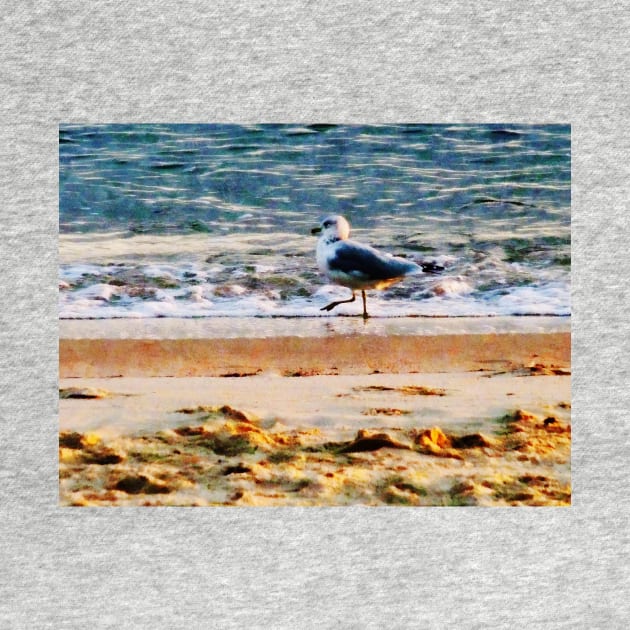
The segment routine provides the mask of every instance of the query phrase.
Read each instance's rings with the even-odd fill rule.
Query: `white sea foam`
[[[61,266],[60,275],[62,280],[73,282],[85,276],[99,276],[110,272],[116,267],[110,266],[106,266],[94,264],[86,264],[76,263],[74,264]]]
[[[84,289],[60,292],[59,313],[61,319],[106,318],[187,317],[335,317],[339,315],[356,315],[360,310],[359,301],[338,306],[333,313],[321,312],[320,308],[335,299],[349,297],[348,290],[334,285],[324,285],[309,296],[282,300],[278,291],[268,291],[264,294],[252,292],[239,285],[233,285],[219,296],[214,293],[212,285],[199,285],[184,290],[158,289],[150,297],[132,298],[120,288],[101,284],[96,284]],[[517,287],[507,291],[494,291],[481,296],[467,290],[452,289],[445,293],[422,299],[387,299],[376,291],[368,293],[368,311],[374,317],[433,316],[444,317],[530,315],[570,315],[570,292],[567,284],[551,283],[547,285]]]
[[[440,296],[464,295],[474,292],[474,287],[466,279],[460,276],[454,277],[446,277],[435,280],[430,286],[430,290],[435,296]]]
[[[254,271],[257,273],[268,273],[272,272],[276,270],[276,267],[275,267],[271,265],[267,265],[257,264],[259,265],[254,265]]]

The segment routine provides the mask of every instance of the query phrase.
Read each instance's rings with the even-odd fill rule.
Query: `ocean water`
[[[361,314],[360,301],[340,306],[328,313],[319,310],[331,300],[348,298],[350,290],[330,284],[319,274],[315,259],[316,240],[309,232],[324,214],[343,214],[353,227],[352,237],[392,254],[438,265],[440,271],[407,279],[383,292],[368,291],[368,311],[376,317],[439,316],[570,315],[570,259],[571,148],[569,125],[326,125],[209,125],[143,124],[139,125],[61,125],[59,131],[59,313],[61,319],[176,317],[329,317]]]

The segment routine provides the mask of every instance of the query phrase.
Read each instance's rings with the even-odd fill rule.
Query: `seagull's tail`
[[[430,274],[436,274],[441,272],[444,270],[444,266],[438,264],[434,262],[421,262],[420,265],[422,272]]]
[[[420,275],[427,274],[438,274],[444,270],[444,266],[438,264],[434,262],[429,262],[424,261],[417,263],[411,263],[405,275],[410,276]]]

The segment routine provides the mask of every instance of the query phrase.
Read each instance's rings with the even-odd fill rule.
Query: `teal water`
[[[61,317],[227,316],[236,311],[252,315],[320,315],[318,304],[347,290],[329,287],[317,273],[309,230],[323,214],[343,214],[354,228],[353,237],[395,254],[419,261],[433,261],[445,268],[441,274],[406,282],[374,296],[375,313],[392,316],[406,314],[445,315],[540,314],[565,315],[570,314],[570,255],[571,151],[569,125],[199,125],[147,124],[139,125],[61,125],[59,132],[59,222],[61,235],[81,235],[85,244],[85,261],[76,253],[62,265]],[[141,256],[107,250],[98,258],[99,238],[110,233],[122,240],[149,237],[169,244],[169,255]],[[208,240],[207,256],[192,255],[187,244],[201,235]],[[352,305],[338,311],[352,315]]]

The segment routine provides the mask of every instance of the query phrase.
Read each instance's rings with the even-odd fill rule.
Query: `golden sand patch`
[[[325,429],[289,429],[279,424],[267,430],[253,421],[253,415],[226,405],[183,411],[202,423],[184,424],[172,429],[101,440],[97,435],[68,432],[60,434],[60,500],[63,505],[178,505],[182,506],[243,505],[406,505],[411,506],[450,505],[570,505],[571,491],[568,479],[570,460],[570,425],[553,416],[541,417],[519,409],[495,421],[496,430],[492,436],[475,433],[455,435],[438,428],[361,428],[350,441],[331,441]]]
[[[258,422],[261,420],[252,413],[239,410],[228,405],[218,406],[200,406],[202,405],[192,408],[183,408],[176,410],[176,412],[189,415],[196,414],[201,414],[204,419],[223,416],[234,420],[248,422]]]
[[[67,388],[59,388],[59,397],[62,399],[98,399],[109,398],[113,396],[112,392],[100,388],[84,387],[71,387]]]
[[[353,391],[362,392],[394,392],[406,395],[433,396],[446,396],[446,390],[439,388],[433,388],[421,386],[409,386],[393,387],[377,385],[372,385],[370,386],[363,386],[353,387]]]
[[[394,408],[387,407],[387,408],[378,407],[366,409],[362,411],[362,415],[371,416],[383,415],[388,416],[395,416],[408,415],[412,413],[410,410],[405,410]]]
[[[495,371],[482,375],[488,378],[496,376],[508,374],[514,376],[521,377],[544,376],[570,376],[571,372],[570,368],[558,365],[533,362],[527,365],[512,365],[505,369]]]

